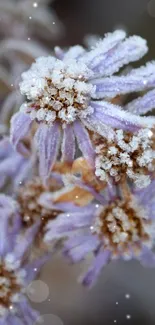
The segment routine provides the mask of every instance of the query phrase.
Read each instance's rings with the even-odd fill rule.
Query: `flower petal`
[[[15,149],[16,148],[17,148],[19,141],[25,137],[28,133],[32,123],[32,121],[29,116],[30,115],[21,112],[17,112],[19,113],[14,114],[11,120],[10,138],[11,141]]]
[[[94,114],[97,118],[101,120],[103,119],[103,123],[106,124],[110,124],[112,127],[125,129],[126,130],[132,130],[136,132],[137,128],[144,127],[152,127],[155,123],[155,118],[151,117],[140,117],[125,111],[119,106],[105,101],[99,101],[97,102],[91,102],[91,107],[92,105],[95,111]]]
[[[155,265],[155,254],[148,248],[147,247],[143,247],[142,253],[140,257],[141,264],[144,266],[150,267],[154,267]]]
[[[96,90],[92,96],[92,98],[97,99],[106,98],[112,98],[118,95],[125,94],[133,92],[142,91],[144,90],[155,86],[155,74],[145,79],[140,76],[129,75],[125,76],[113,76],[109,78],[97,79],[92,80],[92,84],[96,86]]]
[[[128,111],[132,113],[137,115],[144,114],[148,113],[148,112],[153,110],[154,108],[155,110],[155,91],[154,89],[150,91],[143,96],[136,99],[128,103],[124,108]]]
[[[74,159],[75,152],[76,148],[75,147],[75,137],[72,125],[66,125],[66,126],[63,132],[63,138],[61,150],[62,152],[62,160],[68,162],[72,162]]]
[[[77,243],[77,239],[78,238],[74,237],[75,242],[75,246],[72,245],[72,247],[68,248],[67,247],[64,251],[65,256],[69,258],[70,258],[73,263],[76,263],[82,260],[88,253],[92,252],[97,249],[98,245],[99,245],[100,241],[96,236],[86,235],[82,237],[81,238],[81,242]],[[67,243],[68,247],[70,239]]]
[[[74,128],[75,136],[76,136],[79,147],[84,157],[90,164],[90,165],[94,166],[95,152],[88,133],[85,127],[80,122],[80,121],[75,121],[74,124]]]
[[[85,50],[82,46],[78,45],[76,45],[71,47],[70,47],[68,51],[65,53],[63,61],[64,59],[64,61],[66,60],[73,59],[77,59],[77,58],[87,52]]]
[[[49,174],[56,160],[59,148],[60,142],[60,138],[61,134],[59,125],[56,121],[51,127],[42,123],[40,125],[37,131],[35,136],[35,140],[36,140],[39,153],[39,164],[40,162],[39,168],[40,174],[42,178],[46,178]]]
[[[107,33],[103,39],[95,43],[97,44],[93,44],[93,49],[89,52],[88,52],[82,57],[82,61],[87,64],[90,68],[93,68],[95,64],[96,65],[104,60],[115,48],[126,36],[126,35],[125,31],[121,30],[117,30],[112,33]]]
[[[105,266],[107,264],[110,258],[110,252],[108,250],[104,250],[106,251],[99,252],[95,258],[93,265],[91,267],[85,275],[80,277],[79,281],[85,286],[89,287],[90,288],[94,285],[104,265]]]
[[[138,36],[132,36],[126,39],[125,41],[121,42],[126,34],[122,31],[117,31],[112,34],[116,33],[116,37],[113,37],[113,44],[112,48],[109,48],[109,43],[107,47],[108,48],[104,47],[104,40],[98,44],[98,47],[96,51],[96,53],[95,50],[91,51],[89,55],[91,56],[91,52],[95,52],[95,55],[93,55],[93,59],[90,64],[89,62],[89,67],[94,71],[95,77],[104,76],[109,76],[119,71],[120,68],[127,64],[138,60],[146,54],[148,50],[148,48],[145,40]],[[103,53],[101,53],[102,49],[102,45],[103,47]]]

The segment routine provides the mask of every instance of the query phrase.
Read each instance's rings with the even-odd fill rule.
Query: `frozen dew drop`
[[[131,319],[131,315],[127,314],[126,317],[126,319]]]
[[[130,294],[127,293],[125,296],[126,299],[130,299]]]
[[[33,5],[34,8],[37,8],[38,7],[38,3],[36,2],[34,2]]]
[[[33,280],[28,286],[26,290],[27,295],[29,299],[33,302],[38,303],[40,303],[44,301],[48,298],[49,294],[49,289],[48,285],[44,282],[40,280]]]
[[[64,325],[62,321],[57,315],[51,314],[48,314],[40,316],[37,320],[33,325],[40,325],[38,324],[47,325]]]
[[[94,206],[97,208],[100,206],[97,204]]]

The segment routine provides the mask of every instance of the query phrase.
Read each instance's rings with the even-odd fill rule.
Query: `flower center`
[[[87,68],[84,64],[80,64],[80,68],[78,63],[74,60],[65,63],[57,59],[53,64],[52,69],[49,68],[50,72],[46,72],[43,76],[37,76],[37,81],[35,76],[32,80],[29,91],[25,91],[25,84],[24,80],[21,84],[21,89],[22,93],[27,94],[27,96],[30,101],[28,105],[21,107],[21,110],[26,110],[26,113],[30,113],[30,117],[39,121],[43,121],[49,124],[56,120],[56,119],[60,120],[64,123],[71,123],[78,117],[84,117],[92,113],[93,109],[89,106],[89,102],[91,95],[94,90],[94,86],[86,82],[89,74],[89,70]],[[33,70],[36,68],[33,65]]]
[[[0,316],[4,316],[8,311],[8,309],[11,311],[15,311],[13,304],[18,303],[20,299],[20,294],[25,292],[24,291],[24,280],[26,273],[24,270],[16,268],[16,265],[17,261],[14,261],[14,263],[10,263],[10,259],[9,255],[4,258],[4,260],[0,261]]]
[[[60,188],[57,183],[54,183],[54,179],[52,182],[48,188],[49,189],[45,189],[40,179],[40,178],[35,177],[32,181],[27,182],[25,185],[21,186],[17,196],[17,200],[19,204],[21,217],[22,217],[23,223],[25,227],[29,227],[31,226],[39,220],[41,221],[40,229],[40,233],[42,233],[48,221],[56,218],[59,213],[59,211],[45,208],[41,205],[40,205],[39,201],[40,195],[48,190],[49,191],[57,190]]]
[[[126,177],[126,175],[133,180],[138,187],[143,187],[147,186],[150,182],[150,178],[148,174],[154,170],[155,164],[154,132],[148,129],[144,129],[135,134],[121,130],[117,130],[115,138],[113,141],[103,138],[99,136],[94,136],[93,140],[96,147],[96,174],[101,180],[108,181],[109,177],[114,178],[115,182],[118,182]]]
[[[151,229],[151,222],[144,216],[144,212],[139,209],[134,201],[127,201],[117,200],[102,209],[98,218],[94,225],[91,228],[92,232],[98,234],[101,239],[103,239],[104,245],[105,247],[114,251],[119,251],[117,250],[125,251],[127,247],[131,246],[134,247],[142,242],[147,245],[152,245],[152,241],[150,229]]]

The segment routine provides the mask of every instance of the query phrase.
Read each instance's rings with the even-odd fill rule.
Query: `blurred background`
[[[88,34],[102,35],[117,28],[123,28],[130,34],[138,34],[147,39],[150,50],[146,58],[150,60],[155,59],[155,0],[60,0],[52,1],[42,0],[38,1],[22,0],[0,0],[0,100],[1,104],[0,117],[2,126],[0,132],[9,132],[9,117],[19,106],[23,99],[17,90],[21,72],[25,70],[37,56],[51,54],[53,46],[58,45],[67,47],[71,45],[83,43],[84,37]],[[35,294],[30,299],[35,308],[41,311],[43,325],[107,325],[116,324],[123,325],[127,324],[134,325],[155,325],[155,310],[154,306],[155,294],[155,269],[145,269],[136,262],[119,262],[111,264],[105,268],[96,286],[90,291],[83,288],[77,283],[78,276],[88,265],[88,261],[76,266],[69,266],[61,257],[52,259],[41,273],[41,283],[35,287]],[[5,131],[3,127],[5,123]]]

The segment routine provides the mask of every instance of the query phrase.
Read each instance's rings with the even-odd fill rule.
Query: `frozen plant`
[[[31,307],[26,296],[26,291],[27,287],[35,277],[46,260],[45,255],[42,259],[38,260],[29,261],[28,256],[25,260],[25,254],[31,246],[32,243],[37,230],[36,226],[28,230],[25,235],[24,238],[20,237],[20,245],[19,242],[19,237],[21,226],[21,222],[16,202],[9,197],[3,194],[0,194],[0,216],[1,214],[0,223],[1,227],[0,246],[0,324],[7,325],[11,324],[12,325],[16,324],[25,325],[33,325],[39,316],[37,312],[31,308]]]
[[[140,37],[136,36],[126,38],[125,32],[118,30],[111,34],[107,34],[105,38],[98,43],[89,52],[80,46],[71,47],[67,52],[63,52],[60,48],[55,49],[56,57],[52,56],[38,58],[28,71],[22,74],[22,81],[20,84],[21,93],[26,96],[27,100],[21,107],[18,113],[13,116],[11,123],[11,140],[15,148],[18,144],[30,130],[34,122],[37,122],[38,126],[35,137],[39,154],[41,176],[45,178],[47,177],[57,158],[61,146],[62,158],[64,161],[73,162],[76,150],[76,140],[85,159],[93,166],[94,164],[95,152],[89,135],[90,131],[97,133],[113,141],[115,134],[114,128],[121,129],[133,132],[142,127],[152,128],[155,122],[154,118],[150,117],[141,117],[124,110],[119,106],[109,101],[113,98],[118,95],[145,90],[155,85],[155,63],[153,62],[148,64],[144,67],[132,70],[129,74],[118,76],[112,74],[117,73],[126,64],[139,60],[147,51],[146,41]]]
[[[87,274],[79,279],[85,286],[92,286],[96,280],[103,267],[112,260],[120,258],[126,260],[137,259],[147,266],[155,266],[155,256],[153,251],[155,236],[155,225],[154,221],[155,215],[155,207],[154,192],[155,180],[147,188],[136,193],[129,192],[124,186],[120,187],[121,191],[118,197],[115,187],[111,188],[105,195],[104,203],[100,204],[100,202],[89,204],[77,212],[73,210],[68,214],[60,215],[56,221],[51,222],[47,225],[48,230],[45,236],[45,241],[49,241],[60,238],[66,237],[70,238],[64,243],[64,254],[74,263],[81,262],[89,253],[93,253],[94,260],[90,269]]]

